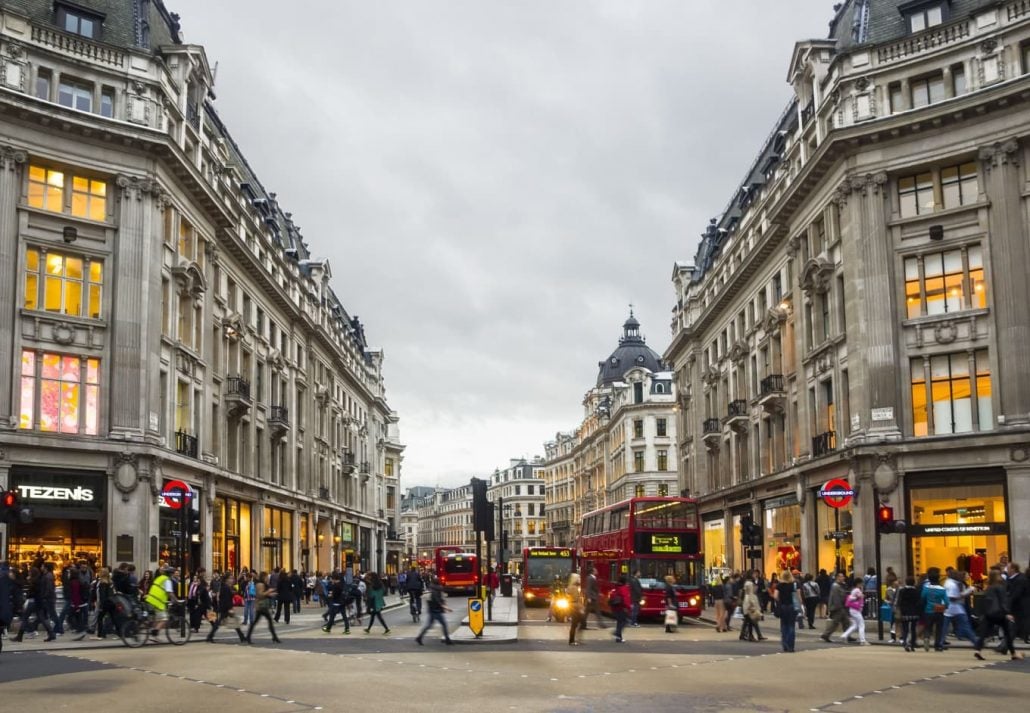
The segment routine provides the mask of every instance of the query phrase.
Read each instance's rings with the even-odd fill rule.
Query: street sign
[[[750,547],[746,549],[745,554],[746,557],[752,559],[761,559],[763,556],[763,549],[760,547]]]
[[[172,509],[178,510],[182,508],[185,501],[189,501],[192,498],[193,492],[189,485],[179,480],[171,480],[165,482],[161,492],[162,497],[166,506]]]
[[[837,530],[832,531],[828,531],[826,534],[826,539],[846,539],[850,538],[852,534],[851,531]]]
[[[469,628],[476,637],[480,637],[484,628],[484,615],[483,600],[478,598],[468,598],[468,605]]]
[[[846,480],[839,478],[835,478],[826,482],[822,488],[818,491],[819,497],[823,499],[824,503],[833,508],[842,508],[848,505],[851,501],[855,494],[854,490]]]

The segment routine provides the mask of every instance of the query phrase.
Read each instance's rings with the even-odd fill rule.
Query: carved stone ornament
[[[870,80],[864,76],[857,79],[855,84],[856,88],[860,91],[866,91],[870,85]]]
[[[787,309],[777,306],[768,309],[763,321],[763,327],[766,333],[772,333],[778,330],[781,325],[785,323],[788,315]]]
[[[315,398],[318,402],[324,406],[328,403],[329,399],[329,389],[325,386],[317,386],[315,390]]]
[[[825,349],[816,356],[814,366],[817,374],[821,375],[831,371],[833,364],[833,349]]]
[[[141,96],[145,96],[146,86],[143,82],[136,80],[132,82],[132,88],[136,95]]]
[[[1011,164],[1015,166],[1019,164],[1019,150],[1020,146],[1017,139],[1009,139],[1003,142],[1000,142],[981,148],[979,152],[979,158],[983,163],[988,172],[993,168],[1009,164]]]
[[[116,177],[116,185],[121,189],[120,196],[129,199],[142,200],[145,195],[153,195],[157,197],[163,196],[165,192],[161,187],[158,181],[149,177],[138,177],[121,174]]]
[[[113,467],[113,483],[118,491],[126,495],[133,492],[137,488],[139,479],[138,474],[137,456],[130,452],[126,451],[116,455]]]
[[[994,52],[997,48],[998,42],[996,38],[989,38],[980,43],[980,50],[983,55],[988,55]]]
[[[800,233],[790,238],[787,243],[787,252],[790,258],[794,258],[798,253],[802,244],[805,239]]]
[[[888,178],[886,172],[880,172],[873,174],[868,174],[852,176],[845,180],[850,184],[851,191],[867,196],[871,190],[874,195],[880,193],[882,188],[887,182]]]
[[[195,262],[182,260],[179,264],[171,268],[171,274],[176,283],[180,295],[188,295],[194,298],[199,298],[207,289],[205,278],[201,269]]]
[[[1010,448],[1010,459],[1015,462],[1023,463],[1030,459],[1030,444],[1023,445],[1015,445]]]
[[[718,383],[721,378],[721,373],[719,369],[711,365],[708,369],[702,372],[702,380],[704,384],[711,386]]]
[[[805,479],[803,474],[799,474],[796,483],[796,497],[801,511],[804,512],[806,507],[806,496],[808,495],[808,491],[805,485]]]
[[[834,89],[830,96],[831,105],[835,105],[839,103],[841,97],[841,93],[839,89]]]
[[[876,490],[882,494],[889,494],[896,490],[898,486],[900,478],[897,470],[894,456],[883,453],[877,453],[878,462],[873,472],[873,480]]]
[[[74,330],[67,325],[59,324],[53,328],[53,339],[58,343],[64,345],[70,345],[74,340]]]
[[[7,170],[15,170],[16,166],[27,162],[27,151],[4,145],[0,147],[0,165]]]
[[[238,313],[233,313],[223,318],[222,322],[223,330],[230,340],[237,341],[242,337],[244,330],[244,325],[242,316]]]
[[[829,258],[823,254],[809,260],[802,270],[800,283],[802,290],[809,294],[825,294],[829,289],[833,274],[833,265]]]
[[[738,364],[744,361],[748,355],[749,351],[747,343],[742,340],[738,340],[733,344],[728,353],[729,358],[735,363]]]
[[[286,367],[286,363],[279,349],[271,349],[268,354],[267,360],[274,372],[275,371],[283,371]]]
[[[934,325],[934,338],[938,344],[950,344],[954,342],[959,334],[956,326],[951,320],[947,320]]]

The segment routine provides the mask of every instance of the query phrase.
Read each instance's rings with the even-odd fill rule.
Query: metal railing
[[[198,438],[195,436],[183,431],[177,431],[175,434],[176,448],[176,452],[194,458],[198,457]]]
[[[784,378],[782,374],[771,374],[762,379],[760,383],[760,395],[765,396],[770,394],[784,391]]]
[[[191,126],[199,130],[200,116],[197,103],[187,101],[186,117]]]
[[[270,422],[276,422],[284,424],[289,424],[289,415],[287,407],[279,405],[273,405],[270,410],[269,419]]]
[[[738,399],[731,401],[728,405],[728,418],[747,417],[748,415],[748,406],[746,401],[742,399]]]
[[[343,465],[349,465],[351,466],[356,465],[355,455],[349,452],[345,452],[342,457]]]
[[[226,379],[226,386],[227,394],[231,396],[237,396],[249,402],[251,398],[250,382],[239,376],[233,376]]]
[[[836,450],[835,432],[831,431],[827,431],[816,436],[812,439],[812,445],[813,457],[818,457]]]
[[[371,468],[369,461],[363,461],[360,466],[360,471],[363,473],[371,473]]]
[[[703,421],[703,434],[721,433],[721,421],[717,418],[710,418]]]

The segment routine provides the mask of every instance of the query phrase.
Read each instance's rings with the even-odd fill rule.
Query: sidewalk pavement
[[[64,634],[53,641],[47,642],[45,632],[41,627],[37,636],[31,639],[29,634],[20,644],[14,641],[15,632],[8,631],[4,640],[3,653],[72,650],[84,650],[125,647],[118,634],[110,634],[103,640],[88,634],[81,640],[76,640],[77,634],[66,627]],[[291,613],[291,623],[286,625],[284,619],[276,623],[277,629],[287,634],[318,630],[323,625],[322,614],[325,610],[317,604],[303,604],[301,614]],[[203,642],[210,629],[208,622],[203,621],[199,633],[193,633],[189,643]],[[388,603],[384,611],[388,611],[407,606],[407,599],[397,602]],[[236,637],[234,630],[221,628],[218,635],[219,640],[223,635],[230,635],[234,641]],[[163,633],[159,633],[157,642],[161,644],[169,644]],[[267,633],[266,624],[261,623],[258,630]],[[387,595],[388,602],[398,595]],[[237,607],[237,615],[242,617],[242,610]],[[152,641],[146,645],[153,645]]]
[[[516,589],[511,597],[494,596],[492,604],[492,620],[486,621],[481,637],[476,637],[468,627],[469,617],[465,616],[462,620],[461,625],[451,635],[452,640],[460,644],[499,643],[514,643],[518,641],[519,606],[522,599]],[[449,601],[452,605],[457,603],[453,596]]]

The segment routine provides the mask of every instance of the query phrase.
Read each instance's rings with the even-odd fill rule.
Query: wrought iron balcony
[[[287,407],[279,405],[273,405],[270,410],[268,420],[269,426],[276,436],[281,436],[286,432],[289,427],[289,413]]]
[[[363,474],[371,474],[371,464],[367,461],[363,461],[360,465],[360,472]]]
[[[836,450],[835,431],[828,431],[815,436],[812,440],[812,449],[813,457],[819,457]]]
[[[325,501],[330,501],[330,489],[324,486],[319,488],[318,492],[318,496],[320,500]]]
[[[728,404],[727,416],[723,422],[735,431],[747,430],[748,426],[749,416],[748,405],[746,401],[742,399],[735,399]]]
[[[194,458],[198,457],[198,438],[195,436],[183,431],[178,431],[175,433],[176,447],[176,451],[181,454]]]
[[[703,421],[703,434],[706,436],[713,434],[721,434],[721,421],[717,418],[710,418]]]
[[[238,416],[247,412],[252,404],[250,382],[238,375],[230,377],[226,380],[226,393],[225,398],[231,416]]]
[[[770,374],[761,380],[758,403],[769,413],[782,413],[786,399],[786,393],[784,383],[784,378],[782,374]]]
[[[197,103],[188,101],[187,104],[186,118],[190,125],[195,129],[199,130],[200,120],[200,116]]]
[[[353,474],[357,468],[355,456],[352,452],[344,452],[342,456],[342,465],[344,473]]]

